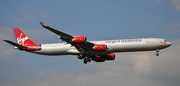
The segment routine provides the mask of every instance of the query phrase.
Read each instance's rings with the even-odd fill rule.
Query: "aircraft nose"
[[[167,47],[168,46],[171,46],[173,44],[170,42],[166,42]]]

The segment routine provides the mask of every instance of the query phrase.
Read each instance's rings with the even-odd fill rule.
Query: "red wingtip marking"
[[[40,22],[41,26],[45,26],[46,25],[42,22]]]

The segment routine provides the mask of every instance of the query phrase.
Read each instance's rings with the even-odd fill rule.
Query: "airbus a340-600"
[[[20,50],[38,54],[47,55],[76,55],[78,59],[84,60],[83,61],[84,65],[85,64],[88,62],[94,61],[97,62],[103,62],[111,60],[115,60],[115,53],[118,52],[124,52],[143,51],[156,51],[156,56],[159,56],[159,50],[162,49],[166,48],[172,45],[170,41],[169,43],[167,40],[159,38],[146,38],[126,39],[111,40],[93,41],[87,41],[87,40],[86,36],[73,36],[63,32],[55,29],[49,26],[46,26],[44,23],[40,22],[41,26],[54,33],[58,35],[61,40],[65,42],[60,43],[44,44],[39,44],[32,41],[24,32],[19,29],[21,28],[15,28],[13,29],[17,42],[18,43],[13,42],[9,40],[3,40],[6,42],[14,46],[15,46],[15,48]]]

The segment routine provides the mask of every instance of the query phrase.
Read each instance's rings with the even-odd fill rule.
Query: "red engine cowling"
[[[101,58],[101,56],[96,56],[93,58],[91,59],[94,60],[96,62],[105,62],[105,59]]]
[[[96,56],[93,58],[91,59],[94,60],[96,62],[104,62],[106,60],[114,60],[115,58],[115,54],[113,53],[109,53],[111,54],[104,55]]]
[[[95,51],[105,51],[107,49],[107,45],[105,44],[95,44],[93,48]]]
[[[114,60],[115,58],[115,54],[113,53],[112,53],[102,56],[101,57],[106,60]]]
[[[84,36],[74,36],[72,40],[73,43],[77,43],[78,44],[87,42],[86,41],[86,37]]]

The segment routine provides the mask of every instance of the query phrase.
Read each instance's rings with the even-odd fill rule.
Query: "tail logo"
[[[17,37],[18,44],[23,45],[23,47],[25,43],[24,42],[29,39],[28,37],[24,35],[25,37],[23,39],[22,35],[23,37],[23,33],[21,33],[19,37],[18,39]]]

